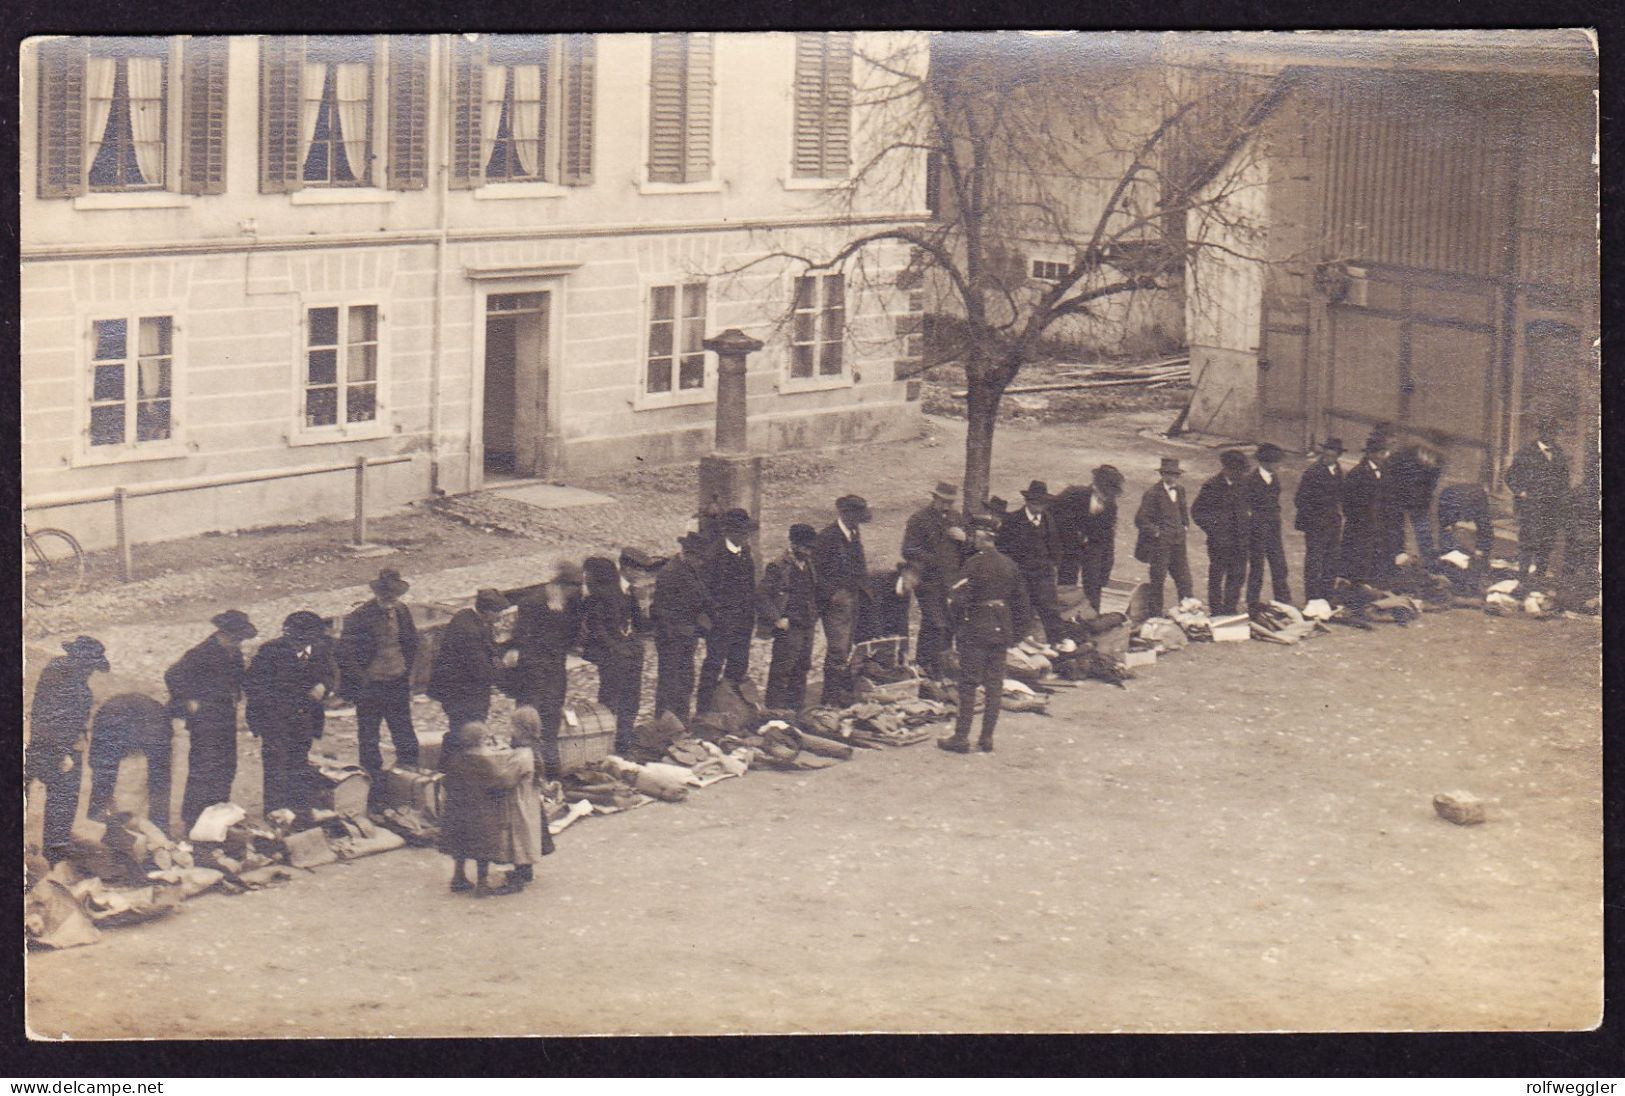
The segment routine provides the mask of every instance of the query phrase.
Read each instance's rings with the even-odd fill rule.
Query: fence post
[[[361,456],[355,459],[355,484],[353,544],[359,546],[366,543],[366,471],[367,457]]]
[[[128,535],[126,511],[126,488],[116,487],[113,499],[120,582],[131,582],[132,572],[131,548]]]

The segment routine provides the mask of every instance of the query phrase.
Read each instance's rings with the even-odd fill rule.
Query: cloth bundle
[[[1192,597],[1181,600],[1178,606],[1168,613],[1168,617],[1182,629],[1188,639],[1194,642],[1207,642],[1213,639],[1210,615],[1207,605],[1199,599]]]
[[[1183,648],[1189,643],[1189,638],[1183,628],[1173,620],[1163,617],[1153,617],[1143,621],[1138,630],[1138,637],[1154,647],[1164,650],[1178,650]]]
[[[1276,601],[1254,605],[1249,615],[1252,638],[1258,640],[1286,645],[1294,644],[1314,634],[1320,626],[1318,622],[1288,603]]]

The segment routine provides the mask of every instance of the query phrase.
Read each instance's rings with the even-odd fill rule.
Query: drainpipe
[[[431,332],[430,469],[430,496],[440,494],[441,399],[441,361],[443,350],[445,264],[448,235],[448,204],[449,166],[446,162],[447,136],[445,129],[451,118],[452,51],[447,36],[439,35],[432,38],[440,53],[440,96],[444,109],[436,112],[441,122],[431,124],[432,138],[430,147],[442,150],[436,155],[436,221],[433,305]]]

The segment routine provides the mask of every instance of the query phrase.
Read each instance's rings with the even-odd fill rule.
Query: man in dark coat
[[[1394,452],[1387,461],[1384,471],[1389,484],[1389,497],[1393,511],[1392,519],[1400,524],[1399,537],[1401,551],[1403,547],[1403,526],[1409,523],[1416,541],[1417,554],[1424,568],[1431,567],[1436,558],[1432,524],[1434,496],[1444,468],[1444,456],[1436,449],[1424,443],[1402,447]]]
[[[901,551],[904,560],[912,563],[919,569],[919,584],[914,594],[920,608],[920,626],[915,660],[924,674],[932,678],[940,677],[942,652],[952,643],[952,632],[947,605],[947,591],[957,579],[959,568],[965,558],[966,536],[955,507],[959,489],[944,480],[933,490],[930,504],[910,516],[905,527]]]
[[[1383,463],[1387,453],[1387,437],[1379,431],[1373,431],[1366,441],[1361,461],[1349,472],[1343,486],[1342,499],[1344,521],[1341,575],[1353,583],[1382,584],[1392,569],[1395,550],[1392,540],[1390,485],[1385,479]]]
[[[772,637],[773,643],[764,704],[769,708],[799,711],[804,705],[807,675],[810,670],[814,625],[817,620],[817,577],[811,559],[818,532],[810,525],[798,523],[789,528],[789,549],[778,559],[767,565],[757,591],[757,615],[759,634]]]
[[[489,714],[492,691],[506,657],[510,665],[517,665],[517,652],[500,653],[494,641],[493,626],[512,603],[494,587],[477,591],[474,607],[457,611],[443,630],[435,653],[426,694],[440,704],[447,718],[448,732],[442,743],[441,758],[456,747],[461,737],[451,733],[468,723],[485,721]]]
[[[215,633],[190,650],[165,672],[172,715],[184,718],[189,735],[188,772],[182,807],[183,830],[189,832],[203,810],[212,804],[229,801],[237,766],[238,707],[244,672],[243,643],[258,632],[247,616],[235,608],[212,617]]]
[[[1060,617],[1057,603],[1056,562],[1061,552],[1054,521],[1047,512],[1053,499],[1044,481],[1033,480],[1023,492],[1024,506],[1006,516],[997,535],[997,549],[1014,562],[1027,584],[1030,604],[1042,622],[1048,642],[1057,642],[1060,635]]]
[[[519,654],[520,701],[536,709],[541,720],[540,754],[546,781],[558,780],[562,770],[558,739],[567,689],[566,663],[569,653],[580,645],[583,628],[583,568],[571,560],[558,563],[553,578],[539,590],[520,599],[515,627],[514,644]]]
[[[1487,572],[1488,562],[1492,555],[1494,538],[1493,517],[1488,492],[1478,483],[1459,482],[1448,485],[1438,493],[1437,507],[1439,559],[1452,552],[1463,550],[1458,529],[1470,525],[1474,531],[1474,541],[1469,555]]]
[[[324,656],[319,640],[327,632],[326,623],[314,612],[298,611],[285,618],[281,635],[261,645],[244,675],[248,729],[262,741],[264,815],[283,808],[301,815],[310,808],[310,773],[308,757],[313,738],[310,705],[322,703],[337,684],[337,666]]]
[[[969,737],[978,686],[983,690],[984,707],[978,746],[984,752],[991,752],[1002,699],[1006,652],[1031,630],[1032,616],[1028,586],[1016,563],[996,549],[998,521],[990,515],[980,515],[972,522],[975,553],[965,564],[950,596],[959,622],[956,637],[960,668],[957,684],[957,709],[954,735],[937,741],[938,748],[957,753],[970,753]]]
[[[855,633],[855,642],[884,638],[901,638],[900,654],[906,656],[908,649],[911,598],[917,593],[920,579],[918,566],[904,559],[891,569],[871,572],[866,583],[867,594]]]
[[[622,577],[614,562],[606,557],[592,557],[585,560],[583,569],[588,593],[582,605],[582,656],[596,665],[600,681],[600,698],[614,715],[616,726],[613,753],[626,758],[635,745],[635,730],[641,699],[645,622],[637,602],[623,586]]]
[[[337,650],[342,689],[355,703],[360,766],[372,776],[374,789],[379,788],[383,764],[379,746],[380,723],[387,723],[397,766],[415,767],[418,762],[418,743],[413,725],[411,707],[411,676],[419,639],[410,612],[400,600],[410,586],[394,569],[384,569],[370,585],[375,596],[345,617]]]
[[[696,710],[702,713],[712,710],[718,685],[723,678],[737,685],[746,679],[755,619],[755,566],[748,539],[758,525],[743,508],[733,508],[723,513],[719,525],[719,536],[708,562],[706,577],[713,605],[712,627],[706,638],[706,652],[700,671]]]
[[[1115,556],[1115,535],[1119,499],[1123,489],[1124,477],[1113,465],[1105,464],[1093,469],[1091,487],[1068,487],[1058,495],[1049,512],[1055,522],[1061,552],[1057,568],[1057,582],[1061,585],[1080,584],[1092,608],[1099,612],[1101,594],[1110,578]]]
[[[852,646],[863,600],[866,596],[867,564],[859,527],[872,517],[866,500],[856,495],[846,495],[836,500],[837,519],[819,533],[814,546],[814,566],[817,574],[820,614],[826,645],[821,703],[835,707],[845,707],[853,702],[853,683],[850,665]]]
[[[1208,602],[1210,611],[1216,614],[1234,614],[1245,583],[1251,523],[1244,480],[1247,474],[1247,459],[1239,450],[1226,450],[1220,454],[1221,471],[1204,483],[1191,507],[1190,516],[1206,536],[1208,559]]]
[[[54,865],[71,851],[71,835],[81,787],[82,745],[89,723],[94,698],[87,682],[92,673],[110,671],[103,644],[90,636],[81,636],[62,645],[65,655],[52,659],[43,669],[34,690],[29,715],[30,730],[25,773],[43,783],[45,797],[42,846],[46,859]]]
[[[657,657],[656,714],[669,712],[686,724],[690,718],[695,684],[694,660],[699,637],[711,628],[713,606],[710,591],[702,576],[705,542],[701,533],[687,532],[679,540],[680,552],[661,567],[657,576],[651,606],[651,613]]]
[[[1571,488],[1568,458],[1556,440],[1554,423],[1542,421],[1537,424],[1535,439],[1516,453],[1503,479],[1512,492],[1519,533],[1519,578],[1526,583],[1537,570],[1543,579],[1550,579],[1550,557],[1566,520]]]
[[[1144,493],[1134,520],[1138,531],[1135,552],[1136,559],[1148,564],[1150,595],[1148,607],[1152,616],[1159,616],[1163,611],[1163,593],[1166,577],[1173,576],[1177,598],[1181,601],[1192,596],[1192,580],[1187,558],[1186,531],[1189,524],[1189,509],[1185,489],[1178,483],[1182,473],[1178,459],[1165,457],[1159,464],[1159,481]]]
[[[1295,493],[1295,527],[1305,537],[1304,578],[1305,598],[1330,600],[1333,596],[1334,582],[1341,570],[1342,496],[1345,478],[1339,459],[1345,449],[1340,438],[1329,437],[1319,446],[1315,462],[1303,473]]]
[[[173,726],[167,707],[152,697],[137,693],[123,693],[110,698],[97,709],[92,725],[88,757],[92,775],[92,787],[86,818],[105,823],[111,806],[121,763],[130,754],[139,752],[145,757],[147,765],[148,816],[151,821],[168,835],[170,829],[171,770]]]
[[[1257,467],[1243,479],[1249,513],[1248,542],[1248,566],[1246,600],[1249,608],[1260,601],[1266,563],[1270,571],[1273,601],[1291,604],[1292,599],[1288,578],[1289,572],[1282,539],[1280,496],[1281,482],[1278,466],[1285,453],[1275,445],[1264,442],[1255,452]]]

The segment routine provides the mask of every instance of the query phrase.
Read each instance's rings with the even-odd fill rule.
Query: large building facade
[[[918,405],[898,371],[921,301],[892,282],[907,252],[871,254],[862,280],[781,257],[823,258],[860,230],[925,218],[924,173],[878,193],[853,176],[871,141],[861,95],[885,34],[254,37],[32,40],[25,45],[21,109],[23,481],[25,504],[90,500],[45,512],[93,546],[113,536],[106,493],[118,486],[227,481],[216,487],[130,501],[133,539],[153,539],[348,513],[352,486],[344,475],[285,475],[365,457],[407,457],[369,473],[374,506],[472,490],[500,476],[562,476],[697,456],[711,447],[717,362],[700,341],[733,326],[764,340],[748,371],[751,446],[765,451],[904,437],[918,429]]]

